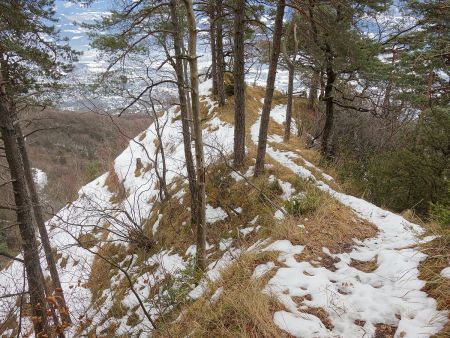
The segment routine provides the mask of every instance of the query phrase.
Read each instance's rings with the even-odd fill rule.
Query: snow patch
[[[443,276],[445,278],[446,278],[450,279],[450,267],[446,267],[448,268],[444,268],[440,273],[442,277]]]
[[[225,211],[221,208],[219,207],[215,208],[208,204],[206,206],[206,222],[209,223],[213,223],[218,221],[223,220],[228,217],[228,216]]]
[[[48,182],[48,179],[46,173],[40,169],[36,168],[32,168],[32,173],[34,182],[39,190],[40,190],[44,189]]]

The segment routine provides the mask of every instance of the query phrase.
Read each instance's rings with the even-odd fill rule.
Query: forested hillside
[[[447,1],[251,0],[216,0],[201,2],[190,0],[124,0],[120,1],[10,0],[0,4],[0,337],[375,337],[450,337],[450,112],[449,107],[450,7]]]

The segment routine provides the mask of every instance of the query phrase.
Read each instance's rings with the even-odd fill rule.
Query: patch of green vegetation
[[[296,196],[289,200],[284,203],[285,208],[288,213],[294,216],[298,216],[313,212],[318,208],[322,199],[322,194],[319,190],[315,189],[310,189],[304,194]]]

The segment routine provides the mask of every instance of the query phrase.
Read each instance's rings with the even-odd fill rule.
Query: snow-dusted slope
[[[80,189],[78,199],[68,205],[47,223],[52,245],[58,248],[61,255],[58,267],[64,292],[75,324],[72,329],[71,335],[88,317],[90,326],[99,326],[98,330],[109,327],[110,321],[102,322],[113,305],[115,295],[113,291],[126,278],[119,273],[113,276],[108,287],[98,299],[94,299],[90,287],[94,255],[99,249],[96,245],[80,247],[81,239],[91,236],[103,242],[115,242],[126,245],[125,240],[128,230],[134,223],[141,225],[148,219],[159,193],[155,162],[160,173],[162,169],[161,154],[155,155],[158,142],[155,126],[153,123],[148,129],[130,142],[128,148],[114,161],[114,171],[117,178],[116,184],[122,185],[126,192],[126,198],[122,201],[116,201],[107,183],[110,173],[104,174]],[[175,178],[186,177],[181,129],[181,122],[175,107],[169,107],[161,119],[163,144],[166,150],[167,180],[169,186]],[[128,273],[136,278],[134,286],[142,298],[147,300],[146,305],[151,308],[151,302],[148,298],[149,289],[168,273],[174,273],[185,266],[186,262],[177,254],[173,253],[168,248],[149,258],[144,264],[149,267],[158,266],[152,273],[141,273],[140,265],[131,264],[128,268]],[[204,135],[204,143],[213,147],[205,147],[205,156],[207,163],[214,162],[220,154],[213,148],[217,147],[226,153],[232,149],[233,127],[213,117],[205,126]],[[14,294],[23,288],[23,267],[19,262],[15,262],[0,273],[0,294]],[[15,298],[0,299],[0,323],[12,313],[19,310],[15,304]],[[136,309],[138,301],[132,292],[127,292],[122,303],[130,309]],[[140,324],[133,324],[133,332],[151,330],[151,324],[139,319]],[[126,333],[131,330],[125,316],[116,334]],[[221,211],[209,206],[209,221],[214,222]],[[200,91],[204,96],[212,84],[208,81],[201,84]],[[211,109],[213,104],[205,97],[205,104]],[[150,309],[152,316],[157,317],[157,309]],[[135,313],[142,319],[143,315],[138,308]],[[157,232],[157,221],[152,227]],[[42,266],[47,266],[42,256]],[[184,194],[179,194],[177,198],[182,198]],[[109,229],[106,233],[101,228]],[[14,332],[10,329],[7,334]]]

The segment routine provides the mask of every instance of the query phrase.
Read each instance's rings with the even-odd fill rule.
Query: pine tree
[[[377,58],[380,45],[361,31],[357,23],[361,22],[362,18],[386,10],[388,1],[361,1],[357,3],[353,1],[341,0],[325,3],[311,0],[302,5],[298,13],[298,21],[299,29],[302,33],[299,37],[303,63],[312,70],[312,87],[317,88],[317,75],[321,70],[325,78],[321,89],[323,93],[322,99],[325,104],[325,121],[321,133],[321,154],[328,159],[332,157],[332,141],[333,127],[335,116],[335,106],[350,109],[354,108],[351,101],[341,94],[344,90],[348,79],[361,77],[364,72],[369,73],[374,71],[374,64],[380,64]],[[314,101],[315,95],[311,93],[311,100]]]

